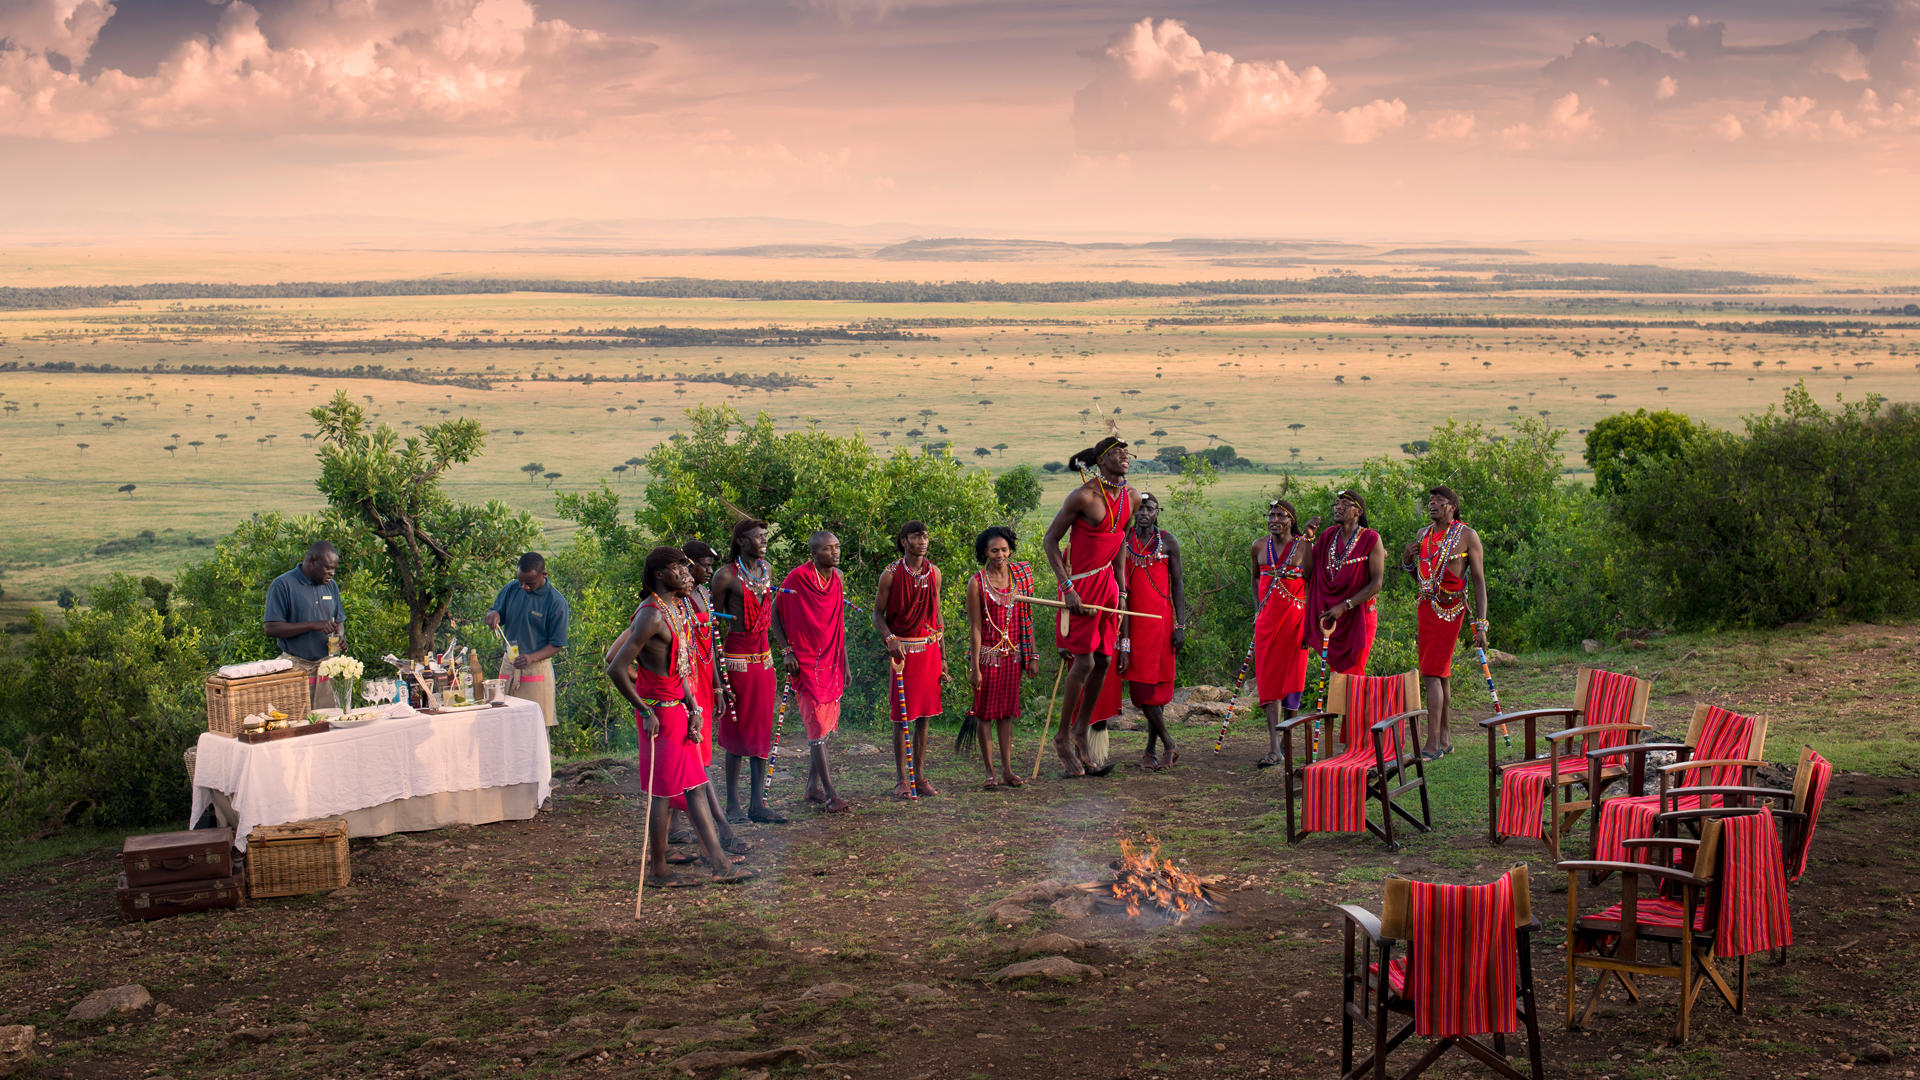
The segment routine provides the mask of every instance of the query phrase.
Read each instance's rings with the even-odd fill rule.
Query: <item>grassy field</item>
[[[758,879],[736,890],[649,891],[642,919],[632,919],[640,815],[631,761],[580,762],[561,770],[553,812],[530,821],[355,841],[350,889],[131,926],[118,923],[111,893],[118,836],[67,834],[8,853],[0,863],[0,909],[11,931],[0,945],[0,1019],[40,1027],[41,1076],[676,1076],[686,1053],[804,1047],[775,1075],[879,1078],[1332,1076],[1337,1070],[1341,922],[1330,903],[1377,907],[1388,874],[1465,884],[1527,863],[1542,928],[1532,946],[1548,1075],[1594,1080],[1840,1076],[1880,1044],[1892,1065],[1858,1064],[1860,1074],[1901,1076],[1920,1052],[1913,867],[1920,856],[1920,746],[1909,718],[1920,704],[1920,629],[1857,626],[1763,634],[1657,639],[1643,649],[1590,657],[1530,656],[1500,674],[1508,708],[1564,703],[1579,661],[1656,676],[1650,719],[1658,732],[1678,733],[1697,699],[1769,713],[1771,761],[1790,762],[1809,738],[1839,764],[1805,880],[1791,892],[1796,938],[1788,968],[1755,963],[1744,1017],[1703,995],[1689,1044],[1669,1045],[1677,992],[1671,980],[1648,984],[1637,1006],[1615,991],[1584,1034],[1563,1031],[1565,880],[1536,841],[1487,842],[1483,743],[1464,734],[1457,753],[1430,767],[1436,829],[1393,853],[1366,837],[1318,835],[1288,846],[1275,773],[1251,767],[1266,740],[1244,719],[1215,757],[1210,725],[1176,727],[1183,760],[1167,773],[1137,772],[1138,732],[1114,737],[1120,771],[1107,780],[1042,780],[1017,791],[977,791],[976,763],[933,739],[930,774],[944,794],[909,806],[891,800],[883,734],[853,731],[835,741],[835,768],[857,812],[750,830]],[[1151,836],[1196,874],[1221,876],[1227,911],[1173,927],[1036,907],[1023,923],[981,913],[1025,884],[1094,879],[1123,839]],[[1084,943],[1065,952],[1093,969],[1070,982],[989,980],[1033,936],[1051,930]],[[144,984],[165,1009],[83,1024],[63,1016],[88,991],[130,982]],[[797,804],[797,777],[777,775],[775,805]],[[1433,1076],[1476,1076],[1454,1053]],[[1016,750],[1032,755],[1038,727],[1029,716]],[[1471,717],[1488,711],[1460,679]]]
[[[316,508],[307,410],[339,388],[368,400],[379,418],[402,429],[452,416],[475,416],[492,432],[486,456],[451,478],[461,498],[499,498],[534,511],[559,541],[553,494],[608,482],[637,494],[639,481],[610,471],[667,438],[684,409],[701,402],[769,412],[781,425],[859,431],[884,448],[947,439],[964,462],[991,469],[1061,460],[1093,439],[1108,415],[1144,450],[1225,442],[1261,465],[1323,475],[1399,448],[1449,418],[1498,424],[1535,414],[1569,430],[1567,467],[1579,469],[1580,431],[1615,410],[1668,407],[1728,427],[1779,400],[1782,388],[1804,378],[1820,400],[1873,393],[1904,400],[1920,394],[1920,327],[1885,330],[1868,337],[1561,326],[1508,330],[1258,320],[1443,315],[1754,321],[1791,302],[1866,308],[1912,302],[1911,293],[1838,294],[1900,287],[1902,263],[1890,253],[1849,251],[1818,260],[1807,281],[1736,296],[1618,296],[1558,292],[1297,298],[1227,305],[1170,299],[1056,304],[901,304],[642,299],[553,294],[119,304],[103,309],[0,311],[0,437],[0,491],[11,510],[0,562],[8,603],[40,603],[115,571],[171,573],[249,513]],[[364,263],[316,256],[87,254],[8,251],[0,260],[0,284],[92,283],[117,280],[254,280],[458,272],[605,276],[663,272],[766,276],[1180,279],[1300,273],[1184,264],[956,265],[828,261],[447,256],[440,262],[392,252]],[[929,340],[837,342],[801,347],[643,347],[575,331],[634,326],[830,328],[876,320],[958,319],[992,324],[920,329]],[[483,376],[489,390],[351,377],[353,364],[417,367],[440,377]],[[778,390],[670,380],[675,373],[792,373],[808,383]],[[1695,252],[1696,265],[1791,271],[1785,251]],[[1274,474],[1230,474],[1218,490],[1230,496],[1275,484]],[[646,383],[556,381],[589,373],[600,379],[639,372],[669,378]],[[124,371],[197,364],[233,366],[235,374]],[[101,373],[45,372],[63,362],[123,369]],[[316,370],[312,376],[250,372],[281,363]],[[531,483],[522,465],[544,466]]]

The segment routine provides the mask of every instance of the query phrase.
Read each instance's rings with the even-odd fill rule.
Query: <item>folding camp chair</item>
[[[1393,833],[1395,813],[1424,833],[1431,830],[1431,815],[1417,724],[1427,713],[1420,705],[1420,682],[1416,670],[1390,676],[1359,676],[1336,673],[1331,676],[1325,712],[1302,714],[1280,724],[1289,844],[1314,831],[1371,832],[1393,848],[1399,848]],[[1324,721],[1330,734],[1335,718],[1341,722],[1342,754],[1316,759],[1311,722]],[[1421,815],[1417,818],[1395,800],[1417,788]],[[1379,825],[1367,817],[1367,801],[1377,799],[1381,808]],[[1295,731],[1303,733],[1302,753],[1295,754]],[[1301,804],[1296,828],[1296,800]]]
[[[1770,808],[1778,830],[1788,886],[1796,884],[1807,868],[1811,842],[1832,777],[1832,765],[1810,746],[1803,746],[1791,790],[1761,787],[1701,786],[1684,790],[1697,799],[1717,800],[1719,804],[1667,811],[1657,817],[1654,830],[1659,837],[1678,837],[1682,828],[1697,830],[1702,820],[1744,812],[1753,807]],[[1788,961],[1784,945],[1776,950],[1775,963],[1783,965]]]
[[[1400,1077],[1404,1080],[1420,1075],[1448,1049],[1456,1046],[1501,1076],[1517,1080],[1542,1080],[1543,1070],[1530,958],[1530,934],[1537,926],[1530,907],[1527,867],[1517,866],[1499,880],[1481,886],[1444,886],[1398,879],[1387,879],[1379,917],[1353,905],[1337,905],[1345,919],[1346,952],[1343,976],[1342,1080],[1386,1079],[1388,1054],[1413,1035],[1439,1039]],[[1506,1034],[1523,1028],[1529,1072],[1522,1073],[1507,1058]],[[1362,1024],[1371,1035],[1372,1052],[1354,1062],[1355,1026]],[[1403,1027],[1389,1035],[1389,1013],[1408,1017]],[[1393,956],[1398,942],[1406,942],[1406,959]],[[1491,1043],[1473,1036],[1491,1034]]]
[[[1625,840],[1655,836],[1654,821],[1662,812],[1717,805],[1723,800],[1712,794],[1693,795],[1692,788],[1751,787],[1753,771],[1762,765],[1767,721],[1702,703],[1696,706],[1684,745],[1641,743],[1588,753],[1590,775],[1598,780],[1603,758],[1619,753],[1636,760],[1653,751],[1673,751],[1677,761],[1659,768],[1659,788],[1655,795],[1644,795],[1644,782],[1632,785],[1633,795],[1608,799],[1603,788],[1594,792],[1593,860],[1603,862],[1628,861]]]
[[[1593,788],[1626,778],[1630,769],[1624,758],[1602,756],[1598,772],[1589,769],[1589,754],[1638,741],[1647,729],[1644,720],[1653,681],[1591,668],[1581,668],[1576,675],[1573,706],[1533,709],[1500,715],[1480,723],[1487,732],[1488,778],[1488,838],[1497,845],[1511,835],[1542,838],[1555,859],[1561,858],[1561,839],[1593,804]],[[1508,762],[1500,761],[1491,728],[1511,723],[1524,724],[1524,757]],[[1536,726],[1542,718],[1565,723],[1564,729],[1546,735],[1546,756],[1539,755]],[[1644,758],[1633,758],[1635,790],[1642,786],[1638,773]],[[1584,798],[1573,799],[1575,785],[1586,789]]]

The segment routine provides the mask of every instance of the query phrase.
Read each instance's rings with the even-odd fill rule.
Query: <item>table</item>
[[[241,850],[252,827],[334,817],[347,818],[350,837],[436,829],[452,824],[531,819],[550,793],[551,761],[543,715],[537,703],[510,698],[505,706],[454,715],[387,717],[360,726],[254,744],[209,732],[198,738],[189,827],[211,806],[222,825],[232,825]]]

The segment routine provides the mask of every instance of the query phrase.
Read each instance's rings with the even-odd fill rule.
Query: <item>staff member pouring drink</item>
[[[518,677],[510,692],[513,696],[538,703],[549,728],[557,725],[554,673],[551,658],[567,645],[569,604],[548,579],[543,555],[529,551],[520,558],[518,579],[501,587],[483,621],[490,627],[502,628],[508,642],[517,649],[517,657],[512,650],[502,659],[501,678],[517,673]]]
[[[313,543],[300,564],[274,579],[267,592],[264,611],[264,633],[279,640],[282,654],[307,675],[310,696],[307,709],[335,707],[337,701],[329,684],[317,674],[318,663],[329,655],[340,652],[345,614],[337,587],[333,583],[339,562],[336,546],[324,540]]]

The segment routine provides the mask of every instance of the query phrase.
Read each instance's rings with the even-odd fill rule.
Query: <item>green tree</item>
[[[1038,471],[1028,464],[1022,464],[1000,475],[994,482],[995,499],[1007,521],[1017,521],[1033,511],[1039,506],[1042,493]]]
[[[1632,413],[1621,413],[1601,419],[1588,431],[1584,459],[1595,474],[1595,491],[1603,496],[1617,494],[1629,474],[1651,463],[1683,456],[1689,448],[1707,429],[1680,413],[1664,410],[1652,412],[1641,408]]]
[[[310,410],[319,434],[321,471],[315,483],[337,516],[358,526],[377,542],[385,573],[408,613],[407,646],[409,656],[420,659],[432,648],[434,635],[449,613],[458,590],[484,568],[500,567],[540,536],[533,516],[496,500],[483,504],[454,503],[442,489],[443,473],[480,455],[484,444],[484,428],[470,417],[420,427],[418,434],[402,440],[387,424],[371,426],[361,406],[341,391],[329,404]]]

